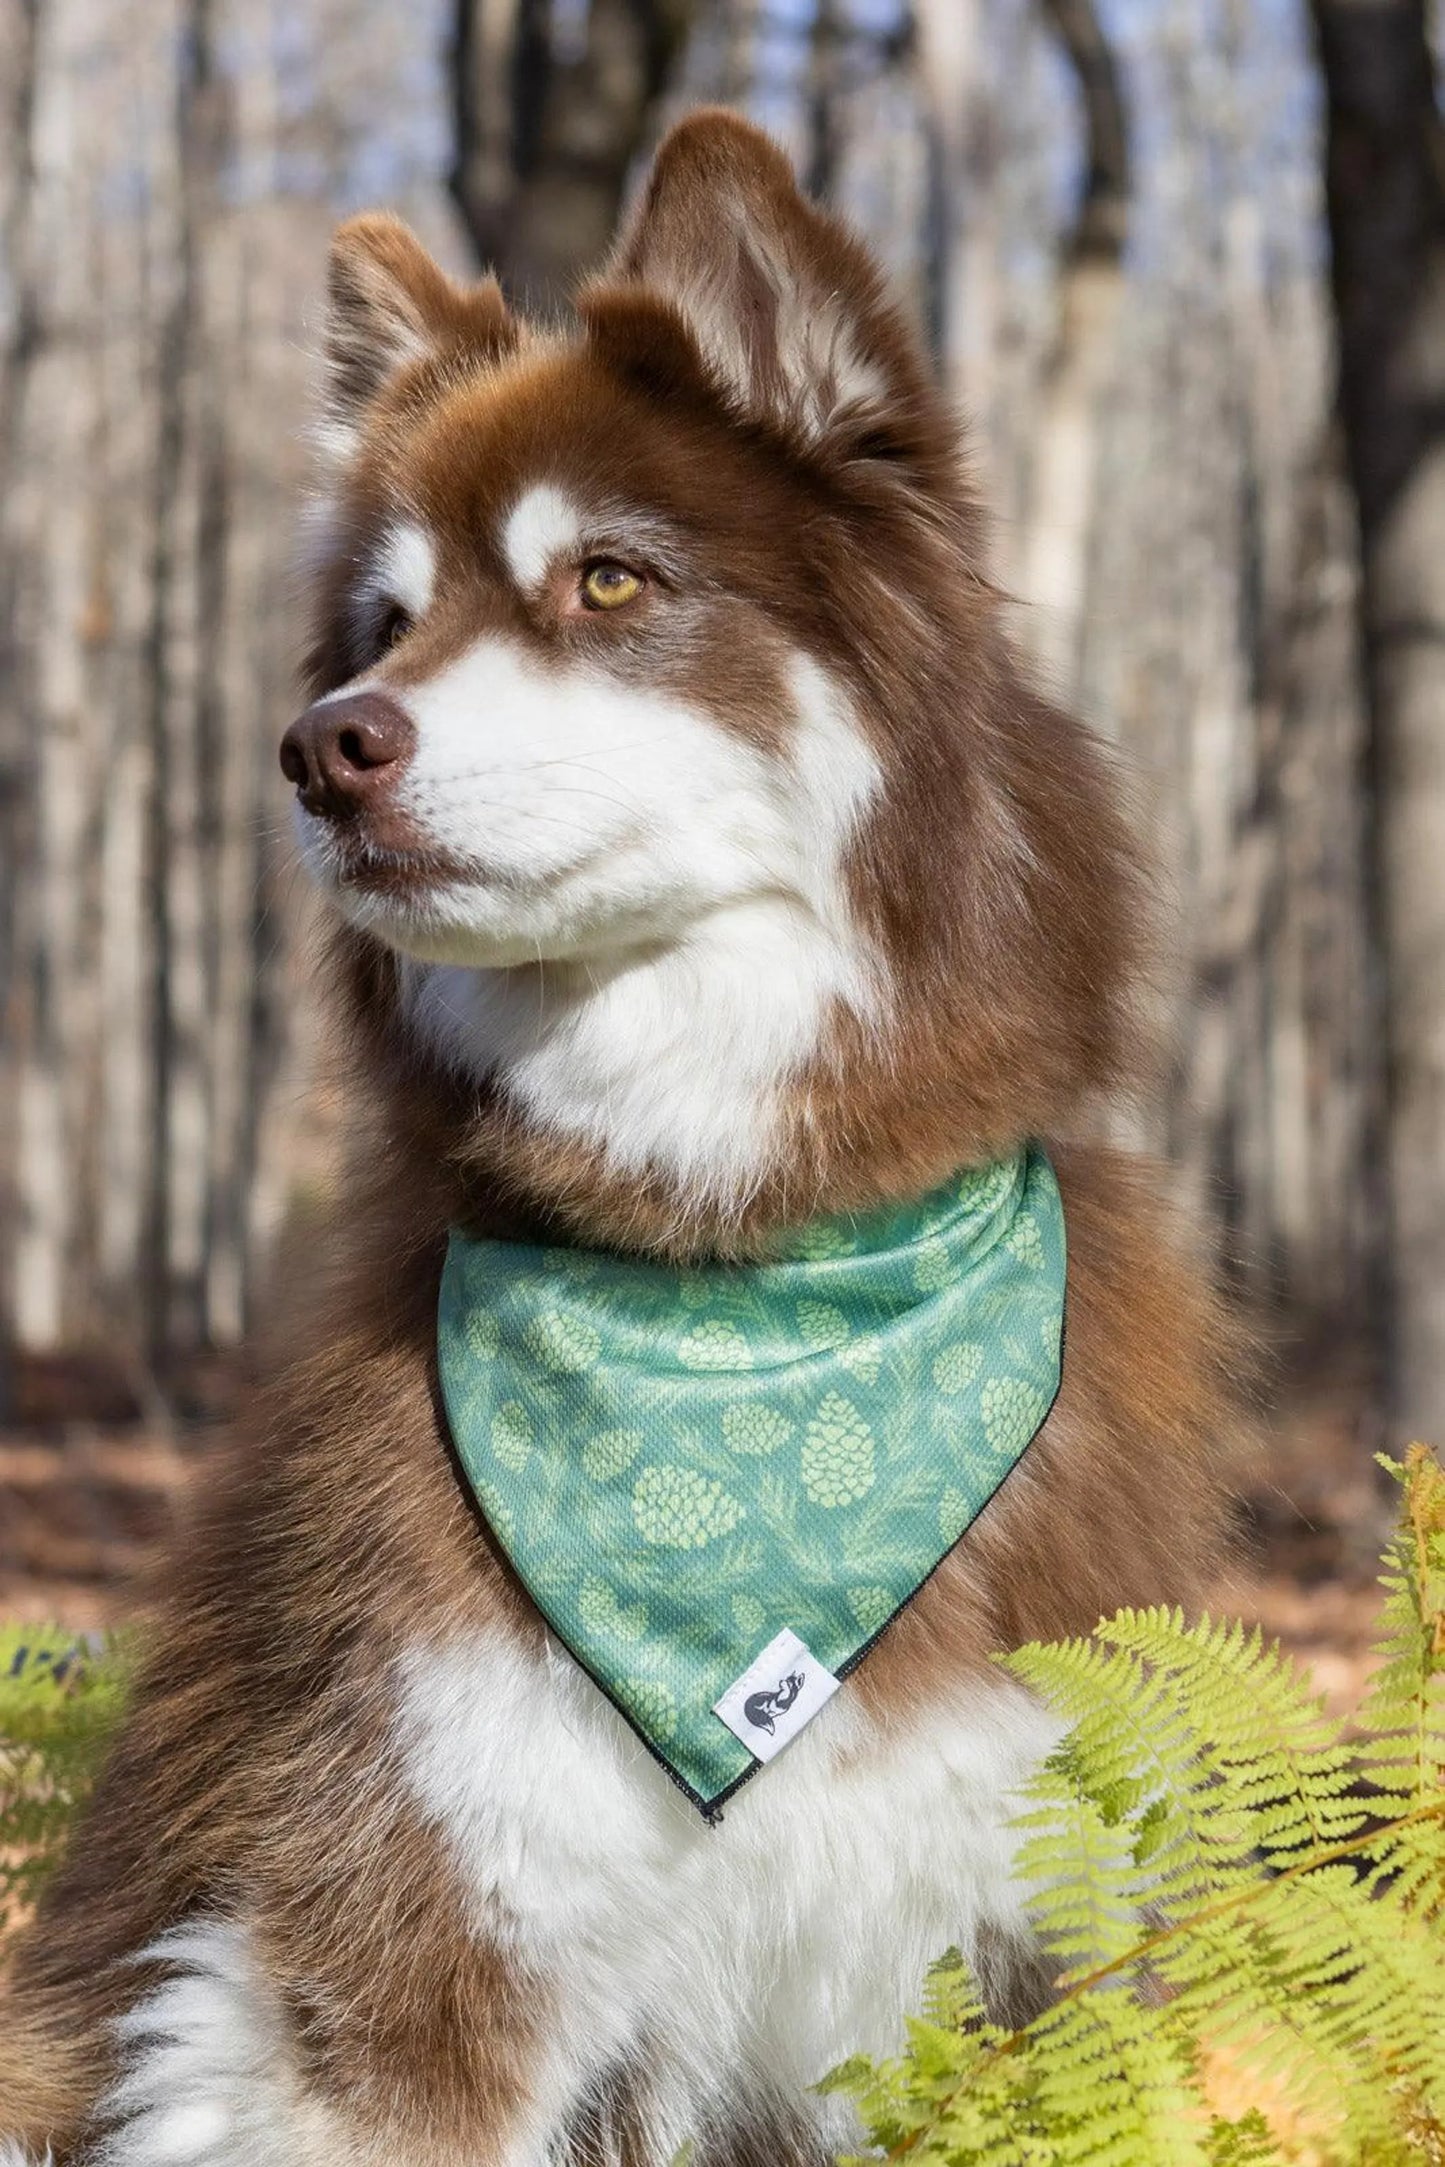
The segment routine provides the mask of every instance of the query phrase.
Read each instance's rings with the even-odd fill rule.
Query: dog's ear
[[[861,243],[843,225],[803,198],[786,155],[763,133],[727,110],[705,108],[687,117],[665,138],[606,278],[581,299],[594,339],[613,358],[648,345],[659,389],[685,384],[689,371],[677,334],[678,321],[711,382],[738,415],[770,424],[807,446],[843,438],[885,457],[908,448],[889,439],[936,433],[942,408],[917,345],[886,293],[882,275]]]
[[[515,342],[515,331],[495,278],[466,288],[445,275],[405,223],[387,213],[365,213],[346,222],[335,232],[330,253],[324,350],[327,373],[320,435],[333,454],[344,455],[354,445],[366,410],[403,369],[458,350],[489,356]]]

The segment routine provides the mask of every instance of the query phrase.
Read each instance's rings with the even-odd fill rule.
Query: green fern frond
[[[1182,1710],[1181,1725],[1196,1786],[1220,1782],[1232,1808],[1247,1820],[1249,1840],[1279,1863],[1305,1842],[1325,1848],[1354,1834],[1366,1820],[1360,1804],[1348,1795],[1357,1777],[1351,1755],[1318,1697],[1307,1690],[1295,1665],[1278,1647],[1239,1621],[1204,1618],[1191,1627],[1178,1612],[1119,1613],[1099,1633],[1107,1644],[1128,1650],[1149,1665]]]
[[[1065,1750],[1070,1777],[1093,1802],[1106,1825],[1125,1830],[1137,1864],[1148,1869],[1148,1886],[1185,1896],[1223,1887],[1249,1867],[1250,1833],[1244,1819],[1215,1798],[1205,1799],[1187,1707],[1166,1674],[1151,1668],[1134,1651],[1110,1646],[1098,1635],[1093,1641],[1027,1646],[1009,1658],[1007,1668],[1073,1727]],[[1056,1869],[1027,1854],[1021,1864],[1023,1878]],[[1038,1795],[1046,1797],[1050,1778],[1066,1766],[1056,1755]]]
[[[1206,2141],[1205,2155],[1211,2167],[1268,2167],[1280,2157],[1269,2123],[1258,2109],[1253,2109],[1237,2120],[1217,2118],[1211,2124]]]
[[[1019,2031],[996,2026],[957,1951],[931,1983],[925,2013],[896,2062],[853,2061],[832,2082],[854,2100],[869,2141],[885,2158],[961,2167],[1402,2167],[1445,2160],[1445,1471],[1420,1447],[1392,1471],[1403,1486],[1402,1522],[1386,1559],[1383,1657],[1362,1711],[1367,1738],[1336,1724],[1279,1650],[1236,1621],[1187,1622],[1175,1611],[1122,1612],[1086,1640],[1021,1649],[1005,1666],[1070,1727],[1030,1790],[1015,1864],[1038,1936],[1062,1966],[1052,2007]],[[1223,2069],[1234,2094],[1228,2106],[1214,2096]]]
[[[55,1627],[0,1627],[0,1936],[20,1920],[59,1854],[75,1811],[89,1791],[124,1704],[128,1671],[125,1650],[116,1640],[86,1641]]]
[[[1438,1793],[1445,1784],[1445,1471],[1426,1447],[1412,1445],[1403,1464],[1380,1454],[1379,1463],[1403,1489],[1400,1524],[1384,1558],[1380,1660],[1359,1717],[1370,1738],[1360,1757],[1373,1782],[1403,1811]]]

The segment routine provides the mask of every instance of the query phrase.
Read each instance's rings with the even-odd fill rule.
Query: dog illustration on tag
[[[792,1707],[803,1690],[805,1673],[799,1670],[785,1674],[776,1687],[750,1695],[744,1703],[743,1714],[750,1725],[771,1735],[775,1732],[776,1718]]]

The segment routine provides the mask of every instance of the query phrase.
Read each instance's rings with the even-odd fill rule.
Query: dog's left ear
[[[616,360],[649,347],[658,389],[702,373],[738,416],[770,424],[806,447],[836,446],[896,458],[916,437],[935,438],[942,422],[942,407],[917,344],[885,290],[883,276],[861,243],[840,223],[803,198],[785,154],[763,133],[725,109],[702,109],[683,120],[665,139],[606,278],[582,297],[581,308],[599,348]],[[691,364],[675,335],[679,318],[687,335]]]

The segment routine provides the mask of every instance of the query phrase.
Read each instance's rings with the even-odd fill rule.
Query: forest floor
[[[128,1414],[73,1375],[32,1380],[25,1426],[0,1433],[0,1617],[92,1630],[132,1616],[163,1544],[189,1471],[203,1454],[205,1438],[240,1388],[238,1377],[223,1367],[190,1382],[188,1418]],[[1391,1513],[1391,1495],[1372,1462],[1374,1439],[1358,1365],[1332,1352],[1326,1360],[1296,1356],[1275,1397],[1254,1476],[1245,1479],[1235,1557],[1210,1606],[1257,1622],[1303,1661],[1332,1708],[1342,1714],[1358,1703],[1368,1669],[1378,1607],[1376,1572]]]

